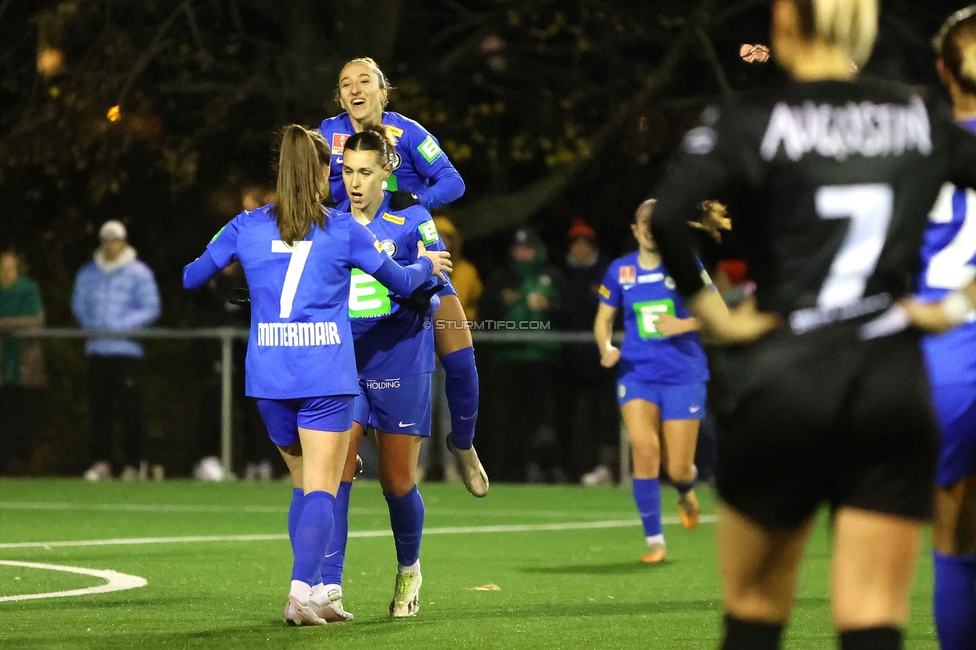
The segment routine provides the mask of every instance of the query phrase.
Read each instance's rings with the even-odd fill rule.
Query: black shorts
[[[750,346],[714,350],[709,402],[718,422],[716,479],[719,495],[726,503],[769,529],[793,529],[813,515],[823,501],[835,508],[850,507],[922,521],[932,516],[934,476],[938,451],[937,425],[930,407],[928,385],[916,334],[907,332],[868,341],[824,336],[797,336],[784,332],[769,336]]]

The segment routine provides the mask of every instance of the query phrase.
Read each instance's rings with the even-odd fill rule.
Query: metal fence
[[[220,422],[221,462],[226,472],[231,472],[233,441],[233,410],[234,406],[233,383],[233,344],[235,340],[248,340],[249,329],[238,327],[218,327],[214,328],[146,328],[121,332],[112,330],[86,330],[74,328],[44,328],[19,331],[14,336],[31,339],[62,340],[100,338],[191,341],[196,340],[218,340],[221,348],[221,400]],[[592,332],[569,332],[520,330],[516,331],[471,330],[474,344],[551,343],[574,344],[593,344]],[[630,477],[630,450],[628,437],[621,421],[619,436],[619,475],[623,485]],[[617,332],[615,341],[618,345],[622,339],[622,333]]]

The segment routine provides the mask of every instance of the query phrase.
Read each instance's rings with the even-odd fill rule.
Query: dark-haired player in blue
[[[943,334],[926,336],[922,345],[932,389],[932,400],[940,425],[941,449],[936,478],[936,513],[933,534],[935,577],[934,612],[941,647],[945,650],[976,649],[976,328],[976,312],[964,325]],[[924,269],[919,278],[918,298],[927,302],[939,301],[969,283],[976,274],[976,191],[945,185],[930,215],[921,251]],[[972,132],[976,130],[976,5],[955,14],[947,20],[935,42],[940,77],[951,95],[958,125]]]
[[[275,203],[237,216],[214,237],[201,257],[184,268],[183,285],[195,289],[235,260],[240,261],[248,280],[252,314],[246,361],[246,395],[255,398],[271,439],[278,447],[290,471],[294,488],[288,523],[294,555],[291,589],[282,617],[293,625],[321,625],[327,623],[313,608],[325,550],[332,534],[335,497],[346,457],[358,384],[352,334],[347,309],[351,269],[357,268],[370,273],[394,289],[409,294],[431,275],[451,267],[444,253],[420,251],[418,263],[404,269],[390,258],[373,235],[350,215],[323,208],[320,201],[328,196],[327,171],[329,149],[320,135],[293,124],[284,130],[281,145]]]
[[[641,562],[656,563],[664,559],[666,552],[661,516],[660,474],[662,459],[666,459],[667,474],[679,494],[679,514],[683,525],[690,530],[698,526],[699,506],[693,490],[697,477],[694,459],[700,422],[704,417],[708,371],[707,360],[697,333],[698,326],[675,289],[675,284],[662,264],[650,231],[650,223],[655,201],[651,199],[639,205],[631,228],[639,246],[638,251],[611,263],[599,292],[600,303],[594,325],[594,332],[604,367],[620,364],[617,394],[623,420],[632,446],[634,467],[633,494],[643,523],[648,550],[641,558]],[[621,350],[612,345],[612,328],[618,309],[623,309],[625,334]]]
[[[397,140],[393,160],[393,173],[386,181],[384,189],[394,193],[393,208],[407,207],[400,203],[412,193],[427,210],[433,210],[457,199],[464,193],[465,187],[463,180],[441,148],[436,138],[417,122],[395,112],[385,112],[391,87],[385,75],[370,57],[352,59],[340,71],[335,93],[335,101],[345,112],[321,122],[319,131],[331,146],[332,157],[330,184],[333,199],[337,204],[348,198],[342,180],[343,152],[346,140],[370,125],[385,125]]]
[[[358,442],[368,426],[376,429],[380,468],[380,483],[388,503],[398,560],[398,572],[390,613],[394,617],[414,616],[418,611],[421,579],[419,556],[425,508],[415,478],[422,438],[431,435],[431,373],[434,368],[434,335],[431,318],[440,303],[432,285],[423,288],[422,304],[416,304],[419,291],[410,309],[372,276],[354,273],[349,303],[360,381],[352,439],[338,499],[337,530],[323,564],[323,582],[339,605],[347,528],[345,522]],[[370,126],[346,141],[344,152],[344,179],[349,199],[340,205],[373,232],[394,260],[413,260],[418,242],[437,250],[444,249],[429,211],[417,204],[397,211],[388,207],[392,195],[381,188],[392,170],[393,139],[388,131],[381,126]],[[469,441],[470,449],[487,490],[487,478]],[[443,292],[454,293],[448,283]]]

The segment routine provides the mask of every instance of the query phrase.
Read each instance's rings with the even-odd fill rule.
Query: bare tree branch
[[[712,43],[710,39],[701,26],[695,29],[696,35],[704,50],[706,57],[710,64],[723,94],[727,94],[731,92],[730,84]]]

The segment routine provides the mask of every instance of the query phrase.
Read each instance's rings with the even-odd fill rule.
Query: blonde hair
[[[858,66],[864,65],[870,57],[878,33],[878,0],[793,0],[799,15],[801,33],[811,40],[819,40],[844,49]]]
[[[936,52],[948,70],[967,93],[976,95],[976,4],[956,12],[946,20],[933,42]]]
[[[325,211],[321,202],[328,197],[328,182],[322,167],[330,163],[330,150],[324,138],[316,131],[310,131],[299,125],[290,125],[283,130],[279,156],[276,195],[271,209],[276,220],[281,239],[287,243],[301,241],[310,231],[312,222],[323,228]]]

